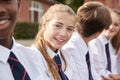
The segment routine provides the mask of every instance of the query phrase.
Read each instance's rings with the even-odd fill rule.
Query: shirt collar
[[[58,52],[56,53],[48,47],[47,46],[47,51],[50,57],[53,58],[54,58],[55,55],[59,54],[60,56],[60,50],[56,51]]]
[[[7,48],[1,45],[0,46],[0,61],[3,61],[1,62],[6,63],[8,59],[10,52],[11,51]]]
[[[110,41],[106,39],[106,37],[102,34],[97,38],[100,38],[102,43],[106,44],[106,43],[110,42]]]
[[[80,51],[84,53],[86,55],[88,51],[88,46],[87,45],[81,36],[76,32],[75,33],[75,37],[79,38],[77,40],[79,41],[77,42],[79,45],[79,49],[82,49]],[[82,46],[81,47],[81,45],[82,45]]]

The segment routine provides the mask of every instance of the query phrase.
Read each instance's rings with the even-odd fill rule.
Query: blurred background
[[[19,16],[18,14],[18,19],[17,24],[15,30],[14,36],[17,41],[18,42],[26,46],[28,46],[32,45],[33,42],[36,34],[37,34],[38,30],[39,22],[42,16],[50,6],[56,4],[56,3],[60,3],[68,5],[76,12],[77,8],[83,4],[84,3],[90,1],[97,1],[101,2],[105,5],[111,8],[116,9],[120,9],[120,0],[20,0],[22,1]]]

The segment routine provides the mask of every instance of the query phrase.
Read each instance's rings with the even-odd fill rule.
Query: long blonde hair
[[[36,48],[41,52],[45,59],[47,63],[48,68],[51,73],[53,76],[54,80],[60,80],[60,77],[57,69],[58,69],[57,65],[56,64],[53,60],[54,59],[51,59],[47,52],[46,47],[45,41],[43,36],[44,32],[44,31],[43,27],[45,23],[54,18],[55,15],[56,17],[57,13],[62,12],[66,12],[71,15],[76,17],[76,14],[74,12],[69,6],[61,4],[56,4],[52,6],[51,6],[43,16],[40,22],[39,29],[39,31],[37,35],[36,34],[35,42],[34,43]]]

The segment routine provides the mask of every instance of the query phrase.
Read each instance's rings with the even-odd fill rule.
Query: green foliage
[[[74,0],[74,2],[69,5],[72,9],[76,12],[78,8],[82,5],[84,1],[82,0]]]
[[[17,22],[15,29],[14,34],[15,39],[31,39],[35,38],[36,33],[37,35],[38,29],[39,24],[38,23],[24,22]]]
[[[84,2],[84,0],[56,0],[57,2],[68,5],[69,6],[76,12],[79,6],[81,6]]]

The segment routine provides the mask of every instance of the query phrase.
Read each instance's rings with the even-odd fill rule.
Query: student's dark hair
[[[112,21],[111,18],[110,12],[107,7],[104,6],[101,2],[93,1],[91,2],[87,2],[83,4],[83,5],[78,8],[77,12],[78,22],[77,31],[82,35],[86,37],[90,37],[92,35],[97,32],[102,32],[104,28],[105,29],[109,29],[108,28]]]
[[[120,49],[120,37],[119,39],[120,35],[120,29],[119,31],[111,40],[112,45],[115,50],[116,50],[115,54],[117,54]],[[115,11],[116,14],[119,18],[119,23],[120,21],[120,10],[116,9],[112,9],[114,13]]]

